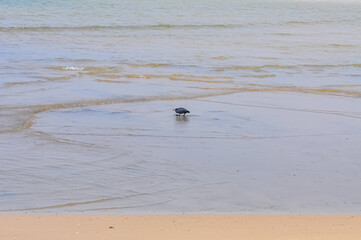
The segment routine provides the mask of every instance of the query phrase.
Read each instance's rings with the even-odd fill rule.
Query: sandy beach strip
[[[66,239],[89,240],[99,240],[103,239],[110,240],[120,239],[135,240],[139,239],[172,240],[182,239],[186,240],[205,239],[209,240],[216,239],[225,239],[229,240],[236,239],[275,239],[279,240],[286,239],[300,239],[304,240],[313,239],[356,239],[361,239],[361,215],[0,215],[0,239],[33,240],[62,240]]]

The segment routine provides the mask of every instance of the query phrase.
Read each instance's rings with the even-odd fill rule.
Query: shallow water
[[[0,212],[13,212],[172,213],[176,212],[269,213],[353,213],[361,211],[361,196],[358,191],[361,181],[361,149],[361,37],[361,3],[349,1],[215,1],[105,1],[0,1]],[[175,116],[172,110],[180,105],[192,111],[188,116]]]

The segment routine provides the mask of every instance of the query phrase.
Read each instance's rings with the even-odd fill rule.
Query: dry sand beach
[[[118,240],[122,239],[133,240],[141,240],[145,239],[154,240],[198,240],[202,239],[213,240],[218,240],[222,239],[233,240],[245,239],[254,240],[318,240],[322,239],[333,240],[359,240],[361,236],[361,215],[355,215],[120,215],[48,215],[0,215],[0,239],[33,240],[62,240],[66,239],[83,240]]]

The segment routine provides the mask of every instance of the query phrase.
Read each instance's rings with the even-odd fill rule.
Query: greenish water
[[[0,212],[178,213],[291,213],[353,213],[361,211],[361,196],[358,191],[361,181],[360,143],[361,139],[361,4],[356,1],[216,1],[166,1],[98,1],[8,1],[0,0]],[[171,109],[182,106],[192,112],[185,117],[175,116]]]

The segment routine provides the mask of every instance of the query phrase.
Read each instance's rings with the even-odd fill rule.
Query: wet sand
[[[214,239],[276,239],[280,240],[285,239],[301,240],[316,239],[360,239],[361,233],[361,215],[0,215],[0,239],[39,240],[76,239],[80,240],[123,239],[133,240],[140,239],[170,239],[174,240],[181,239],[205,239],[209,240]]]
[[[31,127],[19,133],[2,134],[0,148],[2,163],[0,187],[0,213],[65,214],[212,214],[350,214],[359,213],[361,204],[358,190],[361,182],[360,144],[361,138],[360,111],[360,98],[322,94],[318,95],[293,92],[241,92],[233,94],[172,101],[165,100],[122,103],[94,106],[57,109],[52,104],[53,109],[36,114],[36,123]],[[178,106],[186,107],[192,112],[184,116],[176,116],[171,110]]]

